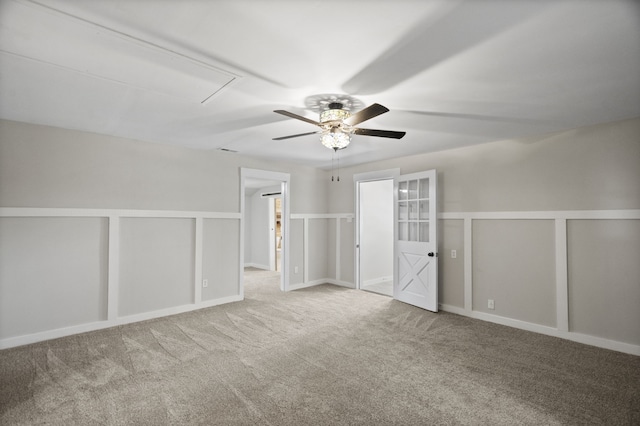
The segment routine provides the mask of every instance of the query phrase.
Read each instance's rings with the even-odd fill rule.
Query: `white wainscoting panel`
[[[243,299],[239,290],[240,252],[240,214],[219,212],[46,208],[0,208],[0,345],[2,349],[143,320],[180,313]],[[206,289],[202,289],[203,270],[208,276],[216,275]]]
[[[289,288],[293,290],[320,284],[328,283],[351,288],[355,288],[353,276],[354,249],[353,240],[353,223],[354,215],[350,213],[341,213],[339,214],[292,214],[291,218],[293,226],[300,220],[303,224],[303,263],[302,267],[303,279]],[[320,256],[319,252],[328,252],[330,257],[333,252],[332,260],[328,262],[325,255]],[[332,232],[331,237],[327,236],[326,231]]]
[[[464,221],[464,308],[443,304],[439,305],[442,310],[470,317],[558,337],[582,343],[640,356],[640,309],[630,307],[629,300],[640,299],[640,283],[637,272],[629,270],[631,256],[638,259],[638,242],[630,242],[629,233],[637,233],[639,228],[630,223],[640,219],[640,209],[621,210],[550,211],[510,212],[448,212],[439,214],[439,219],[458,219]],[[494,314],[473,308],[474,287],[473,260],[475,254],[473,236],[475,222],[480,220],[532,220],[553,221],[554,232],[553,236],[556,324],[552,326]],[[590,250],[598,255],[591,257],[592,266],[597,269],[607,265],[615,270],[625,270],[614,275],[624,289],[619,292],[608,286],[612,278],[599,277],[599,283],[592,283],[581,291],[582,282],[588,279],[579,277],[577,271],[586,272],[583,267],[570,264],[580,258],[584,264]],[[608,221],[627,223],[629,226],[618,226],[628,238],[619,238],[629,248],[618,255],[608,255],[616,245],[612,242],[610,232],[601,232],[601,239],[595,240],[597,232],[585,226],[571,226],[573,222]],[[602,304],[609,307],[610,316],[598,313],[583,303],[576,304],[575,298],[589,293],[602,295]],[[611,250],[600,249],[593,251],[597,244],[608,243]],[[591,232],[590,238],[581,238],[578,230],[584,234],[583,228]],[[568,229],[573,229],[572,244],[568,244]],[[587,247],[579,241],[590,241],[591,246]],[[625,313],[614,312],[616,306]],[[593,272],[588,278],[593,280]],[[595,314],[598,319],[590,319]],[[627,279],[624,275],[632,275]],[[575,254],[579,252],[588,254]]]

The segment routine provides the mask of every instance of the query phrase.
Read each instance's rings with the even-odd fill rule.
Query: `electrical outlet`
[[[455,258],[453,259],[457,258],[457,251],[455,250],[451,250],[451,258]]]
[[[298,272],[298,266],[295,266],[294,269],[294,273],[297,274]]]
[[[495,304],[493,299],[488,299],[488,309],[494,310],[495,308]]]
[[[207,279],[203,279],[202,282],[202,287],[204,288],[208,287],[208,281]]]

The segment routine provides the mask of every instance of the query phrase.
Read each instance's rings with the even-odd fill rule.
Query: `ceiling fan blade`
[[[364,129],[358,128],[354,130],[355,134],[368,136],[383,137],[387,138],[400,139],[405,136],[406,132],[382,130]]]
[[[310,132],[299,134],[286,136],[282,137],[274,138],[271,140],[281,140],[298,137],[319,133],[319,131],[314,131],[316,132]]]
[[[288,111],[282,110],[274,110],[275,113],[281,114],[291,118],[297,119],[312,124],[319,126],[320,124],[319,122],[315,121]]]
[[[344,120],[344,123],[353,126],[370,119],[389,111],[389,109],[379,104],[375,103],[370,106],[356,113],[348,118]]]

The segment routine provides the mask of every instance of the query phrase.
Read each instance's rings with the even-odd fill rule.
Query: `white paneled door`
[[[438,309],[437,232],[436,200],[437,176],[435,169],[428,171],[399,176],[396,180],[395,191],[396,225],[394,255],[394,286],[393,295],[395,299],[436,313]]]

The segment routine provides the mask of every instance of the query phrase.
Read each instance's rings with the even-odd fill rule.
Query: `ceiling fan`
[[[328,108],[320,113],[320,121],[316,121],[284,110],[275,110],[274,112],[318,126],[321,130],[276,138],[272,140],[281,140],[314,134],[321,133],[321,141],[323,145],[335,151],[346,148],[349,144],[353,134],[360,135],[390,138],[395,139],[400,139],[407,133],[395,131],[366,129],[353,127],[363,122],[389,111],[389,109],[381,105],[376,103],[352,115],[341,102],[331,102],[328,106]]]

